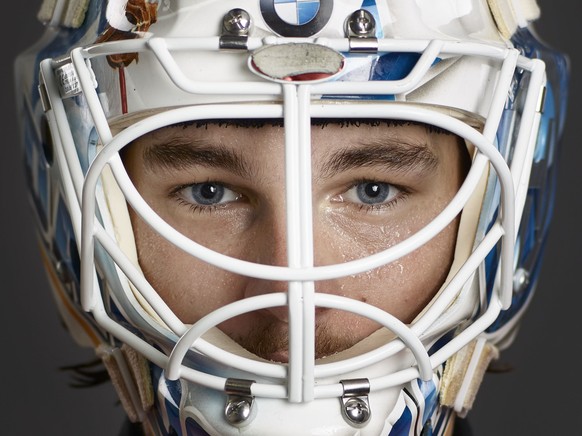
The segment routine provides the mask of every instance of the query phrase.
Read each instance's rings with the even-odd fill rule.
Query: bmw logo
[[[260,0],[261,12],[266,23],[274,32],[282,36],[293,37],[308,37],[313,35],[320,31],[327,23],[330,19],[333,7],[333,0]]]

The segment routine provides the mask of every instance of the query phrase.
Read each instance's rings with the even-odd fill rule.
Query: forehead
[[[458,163],[461,156],[468,155],[465,143],[457,136],[432,126],[416,123],[387,120],[319,120],[315,119],[311,128],[311,151],[314,173],[320,177],[331,177],[349,170],[372,168],[404,173],[414,170],[443,171]],[[285,130],[280,120],[224,120],[211,122],[195,121],[170,126],[151,132],[134,142],[139,147],[129,147],[128,153],[124,153],[124,161],[131,166],[142,165],[153,171],[200,167],[222,169],[239,173],[248,179],[251,174],[267,174],[284,173],[285,159]]]
[[[437,127],[422,124],[395,120],[367,120],[312,120],[311,138],[315,148],[332,148],[339,145],[376,143],[386,140],[401,142],[404,147],[408,144],[421,145],[431,148],[440,143],[455,136]],[[170,126],[151,132],[138,140],[149,145],[163,145],[169,141],[190,140],[200,140],[210,144],[214,143],[226,146],[242,146],[251,147],[280,144],[284,142],[284,128],[280,120],[250,120],[193,121]]]

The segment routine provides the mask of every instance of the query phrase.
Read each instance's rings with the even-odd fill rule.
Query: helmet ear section
[[[74,340],[81,346],[94,348],[103,342],[103,335],[88,318],[87,314],[82,309],[79,301],[80,289],[80,258],[69,205],[65,197],[65,188],[63,184],[67,178],[57,160],[55,145],[58,139],[54,135],[49,120],[45,114],[36,121],[40,135],[28,140],[28,146],[25,151],[25,168],[32,205],[35,212],[38,225],[37,232],[40,242],[42,261],[49,278],[50,286],[62,321]]]

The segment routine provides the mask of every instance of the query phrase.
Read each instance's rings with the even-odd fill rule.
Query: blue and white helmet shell
[[[387,0],[299,1],[261,0],[71,0],[43,3],[39,16],[48,25],[44,38],[17,59],[17,86],[30,194],[38,220],[38,231],[58,306],[73,336],[83,345],[95,348],[105,363],[129,417],[158,434],[270,434],[275,425],[279,434],[325,434],[398,435],[443,434],[456,414],[466,414],[488,362],[510,343],[534,291],[553,205],[556,154],[564,117],[567,86],[567,59],[540,42],[528,26],[540,14],[534,0],[409,1]],[[199,118],[282,118],[287,85],[310,87],[306,97],[314,118],[397,118],[431,124],[465,138],[474,163],[458,195],[433,223],[398,246],[356,262],[331,267],[278,268],[250,264],[204,249],[161,222],[133,187],[119,159],[119,151],[133,140],[160,127]],[[178,320],[141,273],[127,209],[127,202],[173,243],[197,257],[232,272],[268,279],[310,282],[378,267],[422,245],[462,211],[454,262],[442,289],[409,326],[385,313],[382,330],[322,364],[306,348],[297,351],[298,372],[291,352],[289,365],[261,361],[215,328],[228,313],[260,307],[235,305],[192,326]],[[346,402],[355,397],[371,413],[361,424],[350,419]],[[234,403],[249,408],[244,420],[230,419]],[[284,295],[270,295],[268,305],[292,305]],[[305,312],[320,304],[336,304],[315,295]],[[357,305],[354,311],[369,317],[372,309]],[[307,54],[308,63],[295,62],[299,52]],[[287,121],[307,116],[299,108]]]

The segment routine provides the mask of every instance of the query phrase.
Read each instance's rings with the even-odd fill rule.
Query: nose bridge
[[[250,248],[255,254],[252,261],[262,264],[277,266],[289,266],[289,249],[287,218],[284,205],[270,204],[257,220],[255,235]],[[313,246],[305,248],[313,250],[314,266],[330,265],[342,262],[342,253],[328,228],[326,228],[325,220],[317,215],[318,207],[313,207]]]
[[[269,204],[264,207],[265,211],[256,224],[255,239],[251,242],[255,247],[251,249],[256,253],[256,262],[263,264],[277,266],[287,266],[288,262],[287,248],[288,246],[287,237],[285,209],[275,204]]]
[[[254,225],[253,237],[248,243],[247,252],[246,256],[249,261],[264,265],[279,266],[288,266],[286,218],[285,213],[285,208],[277,202],[270,201],[261,206],[261,210]],[[256,279],[249,279],[246,282],[245,297],[250,297],[269,293],[280,292],[286,292],[288,288],[287,282]]]
[[[277,266],[289,266],[289,255],[288,250],[289,244],[287,232],[287,217],[283,205],[271,203],[263,208],[263,211],[255,224],[254,235],[248,246],[247,259],[258,264]],[[325,220],[317,215],[318,208],[313,207],[313,246],[309,248],[313,250],[314,266],[324,266],[336,264],[345,261],[343,251],[339,246],[340,242],[334,240],[333,234],[326,226]],[[247,296],[276,292],[287,292],[289,283],[283,281],[279,282],[267,280],[253,279],[249,280]],[[319,284],[315,283],[316,288],[323,286],[327,288],[341,279],[331,279]]]

